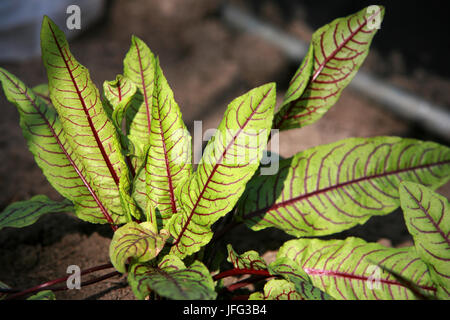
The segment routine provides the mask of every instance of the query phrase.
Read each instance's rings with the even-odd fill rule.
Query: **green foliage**
[[[335,20],[315,32],[307,54],[292,80],[279,109],[275,113],[276,87],[274,83],[265,84],[251,90],[230,102],[214,136],[210,139],[196,168],[192,162],[192,139],[182,118],[181,110],[165,77],[157,57],[142,40],[134,36],[123,64],[123,72],[113,80],[104,82],[102,95],[91,80],[88,70],[74,58],[62,31],[46,16],[43,20],[41,34],[42,56],[49,83],[31,89],[6,70],[0,68],[0,79],[7,99],[15,105],[20,115],[20,125],[35,160],[51,184],[66,199],[59,203],[40,195],[8,206],[0,215],[0,227],[22,227],[32,224],[43,214],[71,210],[81,219],[94,223],[109,223],[115,232],[109,250],[110,260],[118,272],[126,274],[136,298],[197,299],[220,299],[224,291],[222,278],[247,274],[252,277],[226,286],[227,295],[252,283],[265,282],[260,291],[250,292],[249,299],[300,299],[317,300],[340,299],[414,299],[422,296],[449,299],[449,208],[447,200],[433,191],[450,179],[450,148],[436,143],[396,137],[352,138],[305,150],[279,162],[279,169],[275,174],[265,175],[258,169],[272,129],[284,130],[305,126],[318,120],[334,105],[365,59],[376,30],[371,22],[384,18],[384,7],[374,11],[362,10],[353,15]],[[254,231],[266,228],[279,228],[294,238],[280,247],[276,260],[268,263],[254,250],[238,254],[231,245],[227,246],[231,269],[225,271],[216,258],[221,257],[218,233],[242,222]],[[395,249],[351,237],[344,240],[322,240],[311,237],[333,234],[364,223],[374,215],[386,215],[399,207],[403,209],[407,226],[415,242],[414,247]],[[51,299],[55,296],[49,291],[42,291],[29,299]]]

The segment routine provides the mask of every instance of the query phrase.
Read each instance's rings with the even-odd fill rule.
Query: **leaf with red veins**
[[[24,136],[27,141],[28,147],[34,156],[36,162],[52,186],[64,197],[73,202],[76,208],[75,212],[78,217],[84,220],[95,223],[120,223],[125,221],[125,217],[118,211],[109,211],[104,201],[109,199],[101,196],[97,188],[92,182],[80,158],[74,151],[64,130],[55,109],[45,97],[47,96],[45,86],[39,88],[37,93],[25,86],[22,82],[9,72],[0,68],[0,79],[7,98],[17,107],[20,117],[20,124]]]
[[[120,200],[119,191],[119,185],[120,177],[129,173],[121,151],[120,142],[114,126],[109,119],[103,107],[99,92],[90,77],[88,70],[77,61],[71,53],[64,34],[48,17],[44,17],[41,32],[42,57],[48,75],[50,96],[52,102],[58,114],[63,129],[67,137],[67,141],[80,163],[84,174],[89,182],[96,191],[98,197],[105,205],[112,215],[124,215]]]
[[[132,163],[136,172],[140,169],[144,162],[150,142],[152,114],[155,68],[155,57],[147,45],[142,40],[133,35],[131,46],[124,60],[124,69],[123,74],[134,83],[137,88],[136,93],[131,100],[131,104],[126,113],[126,123],[127,137],[133,145],[134,149],[133,151],[134,155]]]
[[[112,263],[117,270],[122,273],[126,273],[126,265],[130,260],[134,262],[146,262],[151,260],[157,256],[162,249],[169,235],[166,230],[162,230],[159,234],[152,224],[149,222],[144,222],[139,224],[135,222],[129,222],[117,230],[114,235],[110,245],[109,255]]]
[[[416,299],[416,295],[407,287],[397,280],[393,274],[379,267],[380,265],[388,270],[392,270],[408,280],[427,295],[435,295],[437,289],[430,277],[430,273],[426,265],[420,258],[414,247],[398,248],[388,248],[376,243],[368,243],[361,239],[351,237],[343,240],[297,239],[286,242],[278,252],[277,259],[288,258],[300,266],[309,276],[313,285],[338,300],[405,300]]]
[[[239,255],[234,250],[230,244],[227,245],[228,255],[228,261],[232,263],[235,269],[259,270],[267,270],[267,266],[266,262],[262,259],[256,251],[251,250]]]
[[[284,130],[306,126],[320,119],[338,100],[343,90],[351,81],[367,56],[371,42],[378,29],[374,27],[374,22],[381,22],[384,15],[384,9],[381,5],[377,10],[370,10],[366,8],[353,15],[335,20],[319,29],[313,34],[311,47],[300,69],[294,77],[282,107],[276,114],[274,120],[274,128]]]
[[[275,227],[297,237],[305,237],[334,234],[366,222],[371,216],[388,214],[400,206],[398,187],[403,180],[415,181],[436,188],[447,182],[450,177],[450,148],[435,143],[395,137],[376,137],[374,138],[352,138],[325,145],[318,146],[299,153],[293,157],[279,162],[279,169],[276,174],[256,176],[247,184],[247,188],[238,205],[236,218],[255,231],[270,227]]]
[[[192,171],[191,154],[191,137],[182,119],[182,115],[179,107],[174,98],[173,93],[165,77],[159,64],[159,60],[156,58],[152,114],[152,119],[150,137],[150,146],[147,157],[145,174],[146,186],[146,192],[151,205],[145,207],[149,210],[158,208],[158,213],[156,216],[161,227],[165,227],[170,218],[180,210],[181,205],[175,191],[181,186],[182,182],[190,177]]]
[[[180,212],[173,216],[167,227],[175,240],[170,253],[184,257],[197,251],[203,246],[209,242],[212,236],[211,225],[221,217],[230,212],[243,192],[247,182],[253,175],[257,169],[269,135],[272,121],[275,102],[275,85],[271,83],[254,89],[232,101],[226,111],[224,117],[212,139],[208,142],[201,160],[196,171],[177,191],[182,205]]]
[[[175,300],[214,300],[217,296],[211,275],[206,267],[200,261],[194,261],[188,268],[178,256],[167,255],[156,265],[138,263],[131,266],[128,276],[128,281],[136,297],[142,300],[149,296],[150,292],[153,291],[162,297]]]
[[[411,235],[413,236],[416,249],[419,255],[429,267],[430,273],[433,280],[438,286],[438,297],[445,299],[450,299],[450,207],[447,199],[428,188],[422,185],[411,182],[403,182],[400,187],[400,194],[401,204],[404,214],[406,224]]]

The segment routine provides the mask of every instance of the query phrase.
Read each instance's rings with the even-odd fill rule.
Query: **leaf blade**
[[[137,86],[137,90],[132,100],[129,108],[126,114],[127,126],[127,136],[135,148],[135,158],[133,162],[136,172],[145,160],[145,156],[150,142],[152,105],[152,100],[154,88],[155,62],[155,58],[153,54],[146,44],[139,38],[133,35],[130,48],[124,60],[124,76],[131,80]]]
[[[146,175],[146,191],[153,208],[158,208],[160,214],[158,216],[161,227],[166,227],[168,220],[179,211],[181,205],[175,192],[185,180],[189,178],[192,170],[191,159],[191,137],[183,121],[180,109],[174,98],[173,93],[164,75],[159,63],[159,59],[156,59],[155,67],[154,90],[153,96],[152,119],[150,131],[150,142],[145,171]]]
[[[94,185],[101,200],[107,200],[105,205],[120,216],[123,212],[118,191],[120,177],[128,172],[121,150],[118,136],[103,107],[98,89],[92,81],[86,68],[79,63],[70,52],[69,46],[64,34],[46,15],[43,20],[41,31],[41,39],[42,55],[49,82],[50,96],[60,118],[63,129],[68,138],[68,142],[79,159],[90,181]]]
[[[169,223],[169,231],[175,240],[171,253],[183,256],[191,254],[197,251],[211,239],[212,235],[210,226],[221,217],[230,211],[244,190],[245,185],[257,169],[261,158],[263,149],[266,145],[272,120],[275,101],[275,83],[270,83],[254,89],[230,103],[214,137],[208,142],[203,156],[196,171],[186,183],[179,188],[179,196],[183,205],[183,210],[172,217]]]
[[[130,222],[120,228],[115,232],[110,245],[109,255],[112,263],[117,270],[122,273],[126,272],[126,264],[129,259],[138,262],[146,262],[157,256],[162,249],[168,236],[168,234],[163,229],[159,235],[150,222],[144,222],[139,224],[135,222]]]
[[[37,195],[28,200],[16,202],[9,205],[0,215],[0,230],[5,227],[11,227],[20,228],[31,225],[39,219],[44,214],[68,211],[72,211],[74,209],[72,204],[70,201],[66,200],[59,202],[50,200],[46,195]]]
[[[402,180],[418,181],[436,188],[448,181],[450,168],[450,149],[434,143],[393,137],[378,137],[374,138],[352,138],[312,148],[280,162],[280,170],[275,175],[255,177],[247,186],[246,192],[240,200],[237,217],[253,230],[259,230],[269,227],[275,227],[297,237],[325,235],[341,231],[365,222],[373,215],[383,215],[391,212],[399,206],[398,186]]]
[[[160,296],[176,300],[210,300],[215,299],[217,295],[214,289],[214,284],[211,276],[207,268],[200,261],[195,261],[191,266],[187,267],[184,264],[178,257],[171,255],[164,257],[157,267],[152,267],[148,265],[140,264],[133,265],[129,273],[128,279],[136,296],[140,299],[144,299],[153,290]]]
[[[376,243],[368,243],[361,239],[351,237],[343,240],[296,239],[286,242],[280,249],[277,258],[287,257],[301,266],[309,276],[313,284],[336,299],[361,299],[365,300],[374,299],[398,299],[402,300],[409,299],[415,299],[415,295],[395,279],[393,275],[377,266],[381,265],[392,270],[404,277],[429,294],[434,294],[436,289],[430,277],[429,272],[426,266],[417,255],[414,248],[388,248]]]
[[[450,250],[450,238],[449,240],[450,229],[449,204],[446,198],[419,184],[410,182],[403,182],[400,187],[400,191],[401,203],[404,214],[407,227],[411,235],[413,236],[416,249],[419,255],[429,267],[432,279],[439,286],[438,295],[446,299],[450,298],[450,276],[449,272]]]
[[[313,34],[312,43],[314,54],[314,67],[307,86],[300,97],[285,104],[276,115],[274,121],[274,127],[283,130],[306,126],[320,119],[339,98],[344,88],[349,84],[366,57],[372,40],[377,30],[371,27],[371,22],[377,20],[381,23],[384,15],[384,8],[378,5],[378,10],[373,12],[367,8],[347,17],[337,19],[319,29]]]
[[[68,142],[67,137],[62,128],[60,120],[55,110],[48,99],[30,89],[16,77],[4,69],[0,68],[0,79],[7,99],[14,104],[19,112],[21,128],[29,149],[32,153],[36,162],[50,183],[61,195],[73,202],[76,208],[75,214],[81,219],[95,223],[108,223],[120,222],[122,217],[108,211],[99,196],[95,187],[90,181],[82,164]],[[40,90],[46,91],[45,86],[41,86]]]

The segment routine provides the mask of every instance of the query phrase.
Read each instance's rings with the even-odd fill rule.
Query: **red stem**
[[[215,281],[231,276],[243,275],[248,274],[255,275],[259,275],[267,277],[272,276],[267,270],[262,270],[242,269],[232,269],[220,273],[214,276],[213,277],[214,282]]]
[[[15,299],[22,296],[41,291],[56,284],[66,281],[71,276],[69,275],[64,277],[49,281],[39,285],[23,290],[10,296],[5,299],[10,300]],[[94,272],[106,269],[112,268],[113,266],[112,264],[108,263],[81,271],[80,275],[85,275]],[[119,273],[117,271],[103,276],[102,277],[90,280],[81,285],[88,285],[105,279],[106,276],[111,277]],[[64,290],[64,288],[60,287],[55,289],[59,291]]]

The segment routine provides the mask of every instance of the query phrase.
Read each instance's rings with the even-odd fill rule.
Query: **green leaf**
[[[152,217],[154,213],[155,209],[151,206],[152,202],[150,200],[149,195],[147,192],[147,186],[146,177],[151,174],[147,170],[146,162],[144,162],[138,170],[132,184],[132,197],[138,206],[145,214],[147,216],[146,221],[150,221],[156,225],[156,216],[154,222]]]
[[[128,141],[126,137],[122,132],[122,122],[133,97],[136,92],[136,86],[131,80],[127,78],[122,75],[117,75],[115,80],[109,81],[105,81],[103,85],[104,96],[105,96],[109,104],[113,110],[111,114],[111,118],[116,129],[120,136],[121,142],[123,148],[128,149]]]
[[[281,257],[270,264],[268,268],[269,272],[273,275],[277,275],[281,276],[293,284],[294,284],[294,288],[301,300],[333,300],[332,297],[313,285],[307,273],[296,263],[292,260],[286,257]]]
[[[406,224],[411,235],[413,236],[416,249],[422,260],[427,264],[434,283],[438,285],[438,296],[445,299],[450,299],[450,241],[449,237],[450,231],[450,207],[447,199],[428,188],[419,184],[410,182],[405,182],[400,185],[400,193],[401,205],[404,213]]]
[[[0,215],[0,230],[5,227],[21,228],[33,224],[43,215],[49,213],[53,213],[71,211],[74,209],[73,205],[69,200],[57,201],[53,201],[44,195],[37,195],[28,200],[16,202],[9,205]]]
[[[230,244],[227,245],[228,257],[228,261],[233,264],[234,268],[238,269],[259,270],[267,270],[267,264],[260,256],[256,251],[251,250],[244,253],[240,255],[236,253]]]
[[[275,102],[275,83],[270,83],[254,89],[232,101],[226,111],[224,117],[215,134],[207,144],[202,158],[195,173],[180,187],[178,192],[180,201],[183,205],[180,212],[173,216],[168,225],[171,235],[176,239],[171,252],[184,257],[197,251],[203,246],[209,242],[212,236],[211,225],[231,210],[243,192],[247,182],[253,175],[257,169],[270,132]]]
[[[117,230],[114,235],[110,245],[109,255],[112,263],[117,270],[122,273],[126,273],[126,265],[131,257],[132,261],[140,262],[146,262],[157,256],[162,249],[168,237],[166,230],[161,230],[160,235],[150,222],[144,222],[139,224],[135,222],[129,222]]]
[[[288,241],[280,248],[277,258],[287,257],[297,263],[309,276],[313,285],[322,290],[336,299],[361,299],[365,300],[378,299],[386,300],[397,299],[403,300],[408,299],[414,299],[415,295],[407,288],[397,281],[392,274],[383,270],[377,265],[381,265],[396,272],[413,283],[427,294],[434,294],[436,289],[431,279],[427,266],[418,256],[414,248],[388,248],[376,243],[368,243],[361,239],[355,238],[349,238],[345,240],[298,239]]]
[[[28,300],[56,300],[56,298],[54,294],[51,290],[42,290],[44,291],[40,291],[34,295],[33,295],[26,299]]]
[[[305,300],[302,295],[297,292],[294,284],[293,283],[283,279],[270,279],[264,286],[264,292],[256,292],[250,295],[249,300]]]
[[[313,46],[310,46],[306,55],[303,60],[301,65],[297,70],[290,82],[281,106],[279,111],[275,114],[274,121],[280,117],[282,118],[292,104],[299,99],[300,99],[306,87],[309,83],[313,70],[314,62],[314,55]]]
[[[186,268],[183,262],[178,257],[171,255],[164,257],[157,267],[153,267],[147,264],[135,264],[132,266],[128,276],[128,280],[132,288],[134,293],[138,299],[145,299],[153,289],[159,296],[175,300],[210,300],[215,299],[217,295],[214,289],[214,285],[213,280],[207,268],[201,262],[196,261],[190,266]]]
[[[265,297],[273,298],[272,291],[278,283],[281,287],[275,291],[275,296],[284,291],[286,293],[286,297],[312,300],[319,300],[332,299],[331,297],[312,285],[307,273],[299,267],[296,263],[289,259],[284,257],[276,260],[268,266],[264,260],[259,255],[256,251],[251,250],[239,255],[234,250],[231,245],[227,245],[228,255],[228,261],[232,263],[235,269],[256,271],[261,270],[267,270],[271,275],[280,276],[292,283],[292,286],[287,284],[283,281],[275,282],[267,287],[271,289],[267,291],[265,286]],[[289,287],[289,291],[285,289]],[[295,295],[292,291],[296,291]],[[252,297],[256,299],[256,296]]]
[[[150,143],[151,125],[153,92],[154,88],[155,64],[155,58],[153,54],[146,44],[136,36],[132,36],[132,41],[131,46],[124,60],[124,69],[123,74],[135,84],[137,88],[136,94],[134,95],[126,114],[126,124],[127,136],[135,148],[134,151],[136,156],[133,162],[136,171],[140,168],[145,159],[148,147]]]
[[[274,127],[283,130],[306,126],[318,120],[336,103],[345,87],[349,84],[367,56],[371,42],[377,30],[374,26],[378,20],[381,24],[384,14],[384,8],[378,5],[378,10],[371,11],[366,8],[350,16],[337,19],[317,30],[312,37],[312,43],[313,59],[306,58],[308,62],[314,62],[312,74],[307,73],[309,69],[305,69],[304,74],[300,82],[309,78],[306,88],[300,96],[289,100],[277,113],[274,119]],[[290,91],[296,91],[293,87]]]
[[[168,220],[179,211],[181,206],[175,192],[185,180],[189,178],[192,170],[191,159],[191,137],[183,121],[179,107],[175,101],[173,93],[168,84],[159,64],[159,60],[156,59],[153,101],[150,140],[150,147],[146,164],[146,191],[148,198],[152,203],[152,208],[158,208],[159,212],[160,226],[166,227]]]
[[[60,118],[62,127],[67,137],[67,141],[85,170],[88,180],[96,190],[100,199],[105,202],[105,206],[115,215],[120,216],[124,214],[121,205],[119,193],[119,181],[122,174],[127,174],[127,167],[121,151],[120,142],[114,126],[110,121],[103,107],[99,92],[90,78],[88,70],[78,62],[70,52],[69,46],[64,34],[48,17],[44,17],[41,32],[41,38],[42,56],[47,73],[49,82],[50,96]]]
[[[248,183],[246,192],[242,197],[238,206],[238,218],[253,230],[259,230],[269,227],[275,227],[297,237],[324,235],[339,232],[365,222],[373,215],[383,215],[391,212],[399,206],[398,186],[403,180],[420,182],[434,188],[441,186],[450,178],[450,149],[435,143],[392,137],[377,137],[375,138],[352,138],[312,148],[300,153],[289,159],[280,161],[280,168],[275,175],[256,176]]]
[[[44,83],[36,86],[32,88],[32,91],[43,100],[50,106],[51,104],[50,93],[49,89],[48,84]]]
[[[20,124],[24,136],[37,164],[42,170],[47,179],[60,194],[74,203],[77,216],[81,219],[96,223],[108,223],[108,218],[113,222],[122,222],[124,217],[108,210],[100,197],[96,187],[89,178],[88,173],[73,150],[63,129],[58,115],[45,94],[45,86],[38,87],[38,94],[28,88],[16,77],[0,67],[0,79],[7,99],[17,107],[20,117]]]

